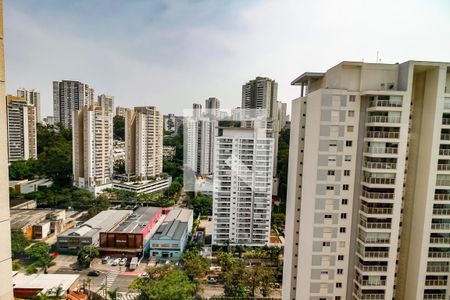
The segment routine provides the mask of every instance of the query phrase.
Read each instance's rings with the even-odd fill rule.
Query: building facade
[[[301,97],[292,102],[285,255],[283,281],[283,299],[397,299],[402,300],[449,299],[450,255],[450,205],[445,203],[450,199],[450,184],[448,172],[450,130],[447,125],[450,114],[450,63],[408,61],[402,64],[373,64],[357,62],[343,62],[324,73],[305,73],[291,83],[301,86]]]
[[[25,98],[29,104],[33,105],[35,107],[36,115],[36,122],[42,122],[41,115],[41,113],[40,92],[39,92],[34,89],[30,89],[20,88],[21,89],[17,89],[17,96],[23,98]]]
[[[127,109],[128,108],[117,106],[115,110],[117,116],[120,116],[124,118],[126,117]]]
[[[128,110],[125,119],[125,152],[126,156],[125,165],[126,173],[137,176],[141,180],[146,180],[151,177],[161,174],[163,170],[163,115],[152,105],[147,107],[137,107]]]
[[[8,143],[8,162],[20,160],[25,160],[37,157],[36,123],[36,107],[28,103],[28,101],[24,98],[9,95],[6,97],[7,107],[7,121]]]
[[[88,189],[95,194],[104,189],[112,186],[113,158],[113,147],[112,114],[106,108],[94,105],[86,105],[73,113],[73,182],[75,186]]]
[[[85,105],[89,105],[94,104],[94,90],[87,84],[77,81],[61,80],[63,81],[53,81],[53,99],[54,119],[55,124],[60,123],[69,129],[72,129],[72,122],[73,112],[81,109]]]
[[[214,161],[213,216],[213,245],[224,245],[228,243],[239,245],[263,245],[269,243],[270,233],[272,189],[273,138],[266,138],[265,129],[239,128],[224,128],[222,135],[216,138]]]
[[[109,112],[114,116],[116,111],[115,112],[114,105],[114,96],[110,96],[103,94],[101,95],[99,95],[97,99],[97,104],[100,106],[106,107]]]

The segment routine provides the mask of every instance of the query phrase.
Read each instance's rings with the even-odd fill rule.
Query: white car
[[[116,259],[112,262],[112,266],[116,266],[120,264],[119,263],[122,261],[120,260],[122,259],[118,258]]]
[[[122,260],[121,258],[119,265],[121,266],[125,266],[127,262],[128,259],[127,258],[123,258]]]

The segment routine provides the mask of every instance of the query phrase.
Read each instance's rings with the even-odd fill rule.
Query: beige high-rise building
[[[133,109],[128,109],[125,118],[125,131],[126,157],[125,162],[126,174],[133,175],[142,180],[146,180],[150,177],[158,175],[163,172],[163,115],[153,106],[137,107]]]
[[[96,195],[104,189],[112,186],[113,158],[113,121],[112,113],[108,111],[105,107],[94,105],[84,105],[80,110],[74,111],[73,116],[73,182],[75,186],[88,189]]]
[[[94,104],[94,90],[87,84],[78,81],[62,80],[62,81],[53,81],[53,104],[55,123],[60,123],[69,129],[72,129],[72,120],[73,112],[81,109],[85,105],[89,105]]]
[[[17,89],[17,96],[23,98],[27,100],[29,104],[33,105],[36,109],[36,122],[42,122],[41,115],[41,113],[40,92],[39,92],[34,89],[30,89],[20,88],[21,89]]]
[[[301,97],[292,102],[285,254],[283,281],[283,300],[321,299],[332,300],[357,299],[390,299],[402,300],[449,299],[450,293],[450,63],[409,61],[401,64],[376,64],[357,62],[343,62],[323,73],[304,73],[291,83],[301,86]]]
[[[9,162],[21,160],[26,160],[37,157],[36,123],[36,107],[30,103],[24,98],[9,95],[6,97],[7,107],[7,120],[8,142],[8,160]]]
[[[98,104],[99,106],[103,106],[107,108],[109,112],[113,113],[113,117],[115,113],[114,106],[114,97],[103,94],[98,96]]]
[[[125,118],[127,113],[127,108],[123,107],[117,106],[115,110],[115,115],[120,116]]]
[[[8,170],[7,129],[7,122],[6,101],[2,100],[0,103],[0,183],[0,266],[0,299],[13,299],[12,278],[11,251],[10,223],[9,206]],[[0,0],[0,99],[5,99],[5,85],[4,62],[3,28],[3,1]]]

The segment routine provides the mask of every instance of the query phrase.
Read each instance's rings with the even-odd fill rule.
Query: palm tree
[[[88,286],[87,291],[88,289],[88,298],[89,300],[90,292],[90,287],[92,286],[90,286],[92,279],[91,277],[87,277],[85,280],[86,285]]]
[[[52,289],[52,294],[53,294],[51,298],[56,299],[62,299],[63,293],[64,293],[64,289],[62,285],[60,285]]]
[[[48,292],[42,293],[41,292],[31,298],[34,300],[50,300],[50,298],[48,294]]]

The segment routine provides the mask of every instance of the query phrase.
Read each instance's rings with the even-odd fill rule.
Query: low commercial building
[[[13,291],[15,299],[34,299],[38,293],[46,294],[51,297],[55,296],[55,288],[61,287],[60,299],[65,299],[72,293],[78,289],[80,282],[80,275],[76,274],[37,274],[27,275],[17,272],[13,272],[12,281],[13,279]]]
[[[129,191],[135,193],[150,193],[166,189],[171,185],[172,181],[172,177],[168,176],[170,177],[164,178],[166,177],[160,177],[153,180],[136,181],[118,180],[113,180],[113,188],[118,189]]]
[[[190,232],[191,232],[193,224],[193,210],[177,208],[170,211],[163,222],[156,231],[150,240],[150,257],[176,260],[180,258],[186,246]]]
[[[141,207],[136,210],[116,228],[112,231],[100,232],[100,251],[109,255],[120,255],[133,257],[134,256],[142,256],[145,250],[148,250],[149,244],[149,239],[162,215],[162,208],[156,207]]]
[[[70,229],[63,233],[57,236],[57,245],[58,251],[63,252],[76,253],[81,248],[85,246],[98,245],[99,237],[100,232],[107,232],[113,230],[123,222],[126,218],[132,214],[132,210],[107,210],[101,212],[78,227]]]
[[[44,187],[48,188],[52,186],[53,182],[49,179],[42,178],[44,179],[36,179],[30,180],[26,179],[22,180],[12,181],[9,182],[9,187],[14,189],[16,193],[17,192],[20,193],[25,194],[37,191],[40,187]]]
[[[10,209],[11,221],[11,229],[15,231],[20,231],[24,233],[25,237],[32,239],[45,239],[52,234],[57,234],[63,230],[66,217],[66,212],[62,209]]]

